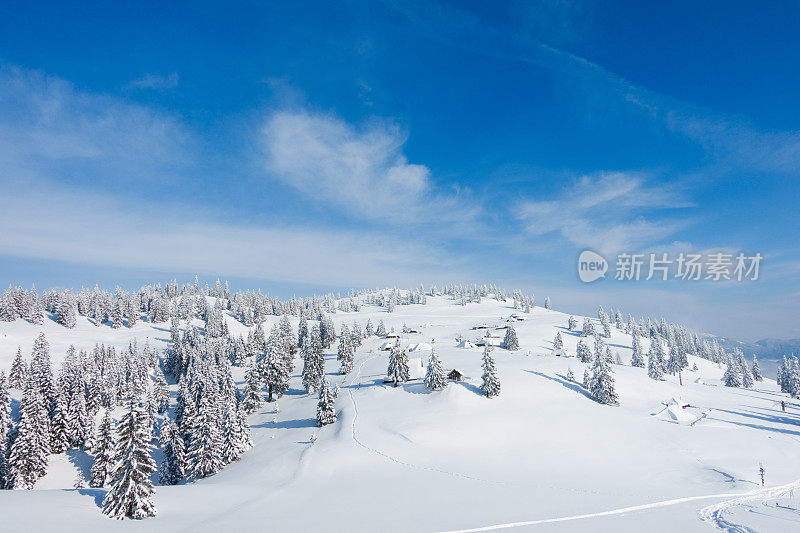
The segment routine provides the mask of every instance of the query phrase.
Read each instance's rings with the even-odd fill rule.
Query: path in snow
[[[718,529],[732,533],[749,533],[753,531],[751,528],[728,521],[724,516],[725,512],[747,503],[760,500],[765,503],[768,500],[778,499],[786,496],[795,490],[800,488],[800,479],[787,484],[775,487],[756,490],[733,499],[714,504],[701,509],[700,513],[700,517],[705,521]]]
[[[490,525],[476,528],[448,531],[443,533],[470,533],[496,530],[549,523],[563,522],[608,516],[675,505],[706,499],[725,498],[734,497],[733,499],[709,506],[701,510],[700,514],[702,519],[723,530],[733,533],[748,533],[752,531],[748,528],[729,523],[722,518],[723,511],[749,501],[760,499],[766,500],[784,496],[794,489],[800,487],[800,479],[788,484],[772,488],[754,490],[746,493],[726,493],[679,498],[600,512],[545,519]]]

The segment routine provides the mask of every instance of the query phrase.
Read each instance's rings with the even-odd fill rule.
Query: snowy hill
[[[0,491],[0,510],[6,531],[96,530],[144,528],[148,531],[286,530],[383,531],[484,531],[493,529],[559,531],[712,531],[714,527],[755,527],[760,531],[786,531],[786,516],[796,523],[798,514],[775,506],[776,502],[797,508],[788,491],[800,485],[800,406],[768,378],[747,389],[723,386],[724,366],[688,354],[689,368],[660,382],[649,378],[646,368],[631,367],[632,336],[614,327],[604,342],[623,364],[611,364],[619,406],[596,403],[581,383],[586,367],[575,356],[581,332],[567,329],[569,315],[535,306],[528,314],[492,297],[464,305],[448,295],[428,296],[425,304],[398,305],[389,313],[386,307],[363,303],[357,311],[330,314],[338,334],[344,324],[380,323],[399,334],[400,346],[421,345],[410,355],[427,365],[431,344],[447,372],[457,368],[464,376],[440,391],[430,391],[420,379],[394,386],[385,380],[390,351],[379,350],[386,338],[367,337],[355,353],[353,371],[339,375],[335,344],[325,350],[326,376],[341,389],[335,403],[337,422],[319,429],[316,425],[317,396],[302,389],[299,355],[286,392],[276,403],[267,404],[249,417],[255,447],[214,475],[173,486],[156,486],[157,517],[134,523],[113,521],[98,509],[107,489],[72,488],[76,477],[87,476],[92,454],[74,449],[49,458],[48,472],[31,491]],[[122,350],[135,339],[162,352],[170,345],[170,324],[140,320],[131,328],[112,329],[80,314],[71,330],[48,318],[39,326],[22,319],[0,323],[0,368],[8,372],[19,346],[27,359],[38,333],[45,333],[56,370],[71,344],[88,351],[98,341]],[[485,331],[471,328],[485,324],[501,341],[510,322],[519,338],[520,350],[493,349],[502,392],[488,399],[480,388],[483,347],[458,347],[457,338],[479,342]],[[252,331],[227,310],[223,317],[232,337]],[[553,338],[560,331],[567,357],[552,356]],[[244,367],[232,367],[237,388],[244,388]],[[267,332],[280,318],[268,315],[263,327]],[[762,489],[758,468],[764,464],[767,488]],[[288,317],[297,332],[299,317]],[[506,321],[515,313],[525,320]],[[16,407],[20,393],[12,390]],[[566,379],[570,369],[577,380]],[[779,402],[789,402],[784,413]]]

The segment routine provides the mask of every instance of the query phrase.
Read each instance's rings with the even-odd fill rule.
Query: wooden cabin
[[[453,368],[449,373],[448,376],[447,376],[449,380],[454,381],[462,381],[463,376],[461,372],[457,369]]]

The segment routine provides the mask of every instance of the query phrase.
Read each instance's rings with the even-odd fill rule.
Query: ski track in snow
[[[767,500],[781,497],[800,487],[800,479],[790,483],[776,487],[756,490],[745,493],[726,493],[678,498],[594,513],[552,518],[491,525],[467,529],[451,530],[441,533],[471,533],[497,530],[551,523],[564,522],[609,516],[676,505],[699,500],[721,498],[734,498],[703,508],[700,512],[701,518],[717,528],[732,533],[751,533],[753,530],[745,526],[732,523],[724,519],[723,512],[731,509],[741,504],[760,499]]]
[[[351,426],[351,437],[356,444],[372,453],[398,464],[412,469],[435,472],[458,478],[499,485],[506,483],[499,481],[493,481],[467,475],[461,473],[448,471],[433,467],[419,465],[407,462],[374,448],[370,447],[358,438],[356,429],[356,425],[359,414],[352,387],[359,378],[364,364],[378,356],[374,355],[363,360],[359,366],[358,371],[351,381],[348,391],[354,410],[354,414]]]
[[[728,520],[724,517],[725,512],[747,503],[760,500],[763,503],[769,500],[781,498],[787,495],[793,491],[800,488],[800,478],[790,483],[775,487],[757,490],[740,496],[736,498],[708,506],[700,510],[700,516],[704,521],[721,530],[731,533],[750,533],[755,530],[741,524],[737,524]]]

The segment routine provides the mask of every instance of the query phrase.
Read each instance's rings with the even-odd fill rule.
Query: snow
[[[422,351],[431,351],[433,348],[431,344],[424,342],[418,343],[410,344],[407,348],[409,352]]]
[[[481,350],[469,350],[469,340],[456,346],[455,337],[480,323],[497,324],[513,311],[509,303],[488,298],[462,306],[446,297],[428,297],[428,305],[397,306],[393,313],[365,304],[359,312],[331,314],[336,328],[369,319],[400,331],[404,323],[429,324],[414,343],[435,343],[444,368],[459,368],[466,377],[441,391],[431,393],[420,380],[394,387],[383,382],[389,354],[377,350],[385,339],[368,338],[356,352],[354,370],[344,377],[337,373],[336,344],[326,351],[326,377],[342,388],[336,403],[338,422],[323,428],[315,427],[317,396],[302,392],[299,359],[277,415],[269,404],[250,417],[255,448],[214,476],[176,486],[157,486],[154,498],[159,516],[139,523],[120,523],[102,515],[99,508],[105,489],[73,489],[76,476],[88,470],[88,454],[73,451],[50,458],[49,472],[32,491],[0,491],[3,531],[116,531],[122,528],[143,528],[149,531],[200,531],[272,529],[279,531],[374,531],[377,523],[386,531],[529,530],[588,531],[707,531],[721,520],[764,531],[788,531],[784,516],[759,500],[789,502],[782,491],[760,492],[759,463],[767,470],[767,489],[787,486],[800,477],[800,405],[791,401],[783,414],[778,401],[788,399],[769,378],[750,389],[730,389],[720,382],[724,369],[712,362],[689,356],[689,366],[697,364],[698,372],[684,372],[682,387],[675,375],[658,382],[648,379],[646,369],[629,367],[631,338],[614,328],[606,343],[621,354],[624,365],[611,365],[621,406],[605,406],[590,400],[580,386],[564,379],[570,367],[580,381],[585,365],[575,359],[552,356],[552,339],[560,330],[566,353],[575,353],[578,334],[566,328],[569,315],[535,306],[526,320],[515,324],[520,351],[493,350],[503,392],[492,400],[480,395]],[[168,325],[140,321],[133,329],[98,327],[81,315],[71,331],[50,320],[37,327],[21,320],[0,324],[0,367],[8,371],[19,344],[26,358],[40,329],[48,338],[54,365],[59,363],[70,343],[87,350],[97,341],[123,348],[134,339],[163,350],[169,338]],[[226,316],[232,334],[247,333],[247,327]],[[706,412],[704,420],[690,427],[685,421]],[[243,386],[243,368],[233,370],[239,387]],[[666,423],[653,413],[663,412],[677,423]],[[745,506],[759,506],[763,514],[744,512]],[[264,327],[267,331],[279,318],[271,316]]]

